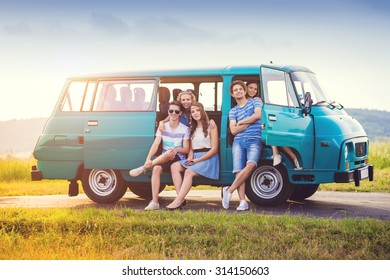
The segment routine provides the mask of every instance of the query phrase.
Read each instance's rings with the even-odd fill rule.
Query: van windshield
[[[313,73],[303,72],[293,72],[291,75],[300,101],[303,105],[304,101],[304,95],[307,91],[311,93],[311,97],[313,101],[313,105],[325,104],[330,102],[323,92],[317,80],[315,75]]]

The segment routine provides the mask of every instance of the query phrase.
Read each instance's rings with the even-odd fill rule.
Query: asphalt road
[[[349,217],[366,218],[371,218],[390,221],[390,193],[384,193],[332,192],[324,191],[319,191],[311,197],[302,202],[288,201],[280,206],[258,206],[250,203],[250,211],[261,214],[265,214],[278,215],[282,214],[299,215],[310,217],[339,218]],[[75,197],[69,197],[65,195],[33,196],[24,196],[0,197],[0,208],[72,208],[79,209],[87,207],[91,207],[113,209],[126,207],[141,210],[148,204],[148,202],[128,191],[121,200],[115,203],[109,204],[98,204],[93,202],[83,194]],[[221,207],[220,189],[210,190],[197,190],[195,188],[187,195],[187,204],[182,211],[192,210],[221,211],[226,211]],[[161,207],[168,205],[175,197],[175,191],[163,191],[160,195],[160,203]],[[235,192],[232,199],[231,206],[228,212],[235,213],[235,209],[238,204],[238,198]]]

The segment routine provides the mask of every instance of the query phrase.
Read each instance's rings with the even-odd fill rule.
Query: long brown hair
[[[204,109],[204,106],[199,102],[193,102],[191,105],[192,108],[194,106],[200,108],[201,121],[204,135],[206,138],[208,134],[209,118],[207,114]],[[190,122],[190,138],[193,138],[195,130],[196,130],[197,126],[197,122],[196,120],[192,118],[192,114],[191,113]]]

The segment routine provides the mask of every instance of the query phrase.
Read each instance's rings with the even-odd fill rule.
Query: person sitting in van
[[[196,98],[194,94],[189,90],[185,90],[180,92],[177,97],[177,101],[180,102],[182,108],[182,112],[183,112],[180,117],[180,122],[187,126],[189,126],[190,112],[190,108],[192,103],[196,101]],[[165,126],[164,124],[169,121],[169,114],[165,119],[159,122],[159,129],[162,133],[164,130]]]
[[[246,85],[248,90],[247,94],[249,98],[260,98],[259,94],[259,84],[255,81],[247,81]],[[291,158],[295,167],[295,169],[299,170],[303,168],[299,166],[299,162],[296,156],[291,149],[292,148],[286,147],[281,147]],[[282,159],[282,157],[279,153],[278,147],[276,146],[271,146],[273,154],[272,159],[273,157],[273,166],[275,166],[281,163]]]
[[[145,210],[157,210],[160,208],[158,198],[160,187],[160,176],[163,171],[169,171],[171,164],[177,161],[185,159],[186,155],[189,151],[189,127],[183,124],[179,120],[182,113],[180,103],[176,101],[171,101],[169,104],[169,122],[165,123],[165,130],[164,134],[157,130],[155,139],[149,151],[144,165],[135,169],[130,170],[130,175],[134,177],[140,175],[145,172],[146,169],[153,168],[151,181],[152,195],[152,199]],[[152,160],[152,158],[157,152],[161,141],[162,143],[162,154],[156,158]]]
[[[185,125],[189,126],[191,104],[195,102],[196,102],[196,96],[193,90],[189,89],[182,91],[177,95],[177,101],[181,103],[183,113],[180,118],[180,122],[184,124]],[[159,122],[159,127],[158,129],[162,132],[164,132],[164,124],[169,121],[169,114],[165,119]],[[210,125],[214,127],[216,127],[214,120],[210,120]]]
[[[232,148],[233,162],[233,173],[235,173],[235,179],[231,185],[222,188],[222,207],[228,210],[233,191],[237,189],[240,201],[237,211],[249,210],[249,206],[245,198],[245,182],[256,167],[260,157],[262,147],[261,134],[261,117],[262,101],[258,98],[247,98],[247,86],[242,80],[234,80],[230,86],[230,93],[237,103],[229,112],[229,127],[233,135],[235,135]]]
[[[206,113],[202,104],[198,102],[194,102],[191,106],[190,141],[190,150],[187,159],[176,162],[171,165],[171,172],[174,185],[178,194],[175,200],[166,207],[167,210],[181,209],[186,197],[192,186],[193,178],[196,176],[201,176],[215,180],[219,178],[219,164],[218,147],[219,143],[218,134],[218,130],[216,126],[211,127],[208,115]],[[182,177],[181,172],[184,172],[184,178]]]

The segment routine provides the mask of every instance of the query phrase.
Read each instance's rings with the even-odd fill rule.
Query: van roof
[[[232,66],[230,65],[225,67],[182,69],[143,70],[139,71],[117,72],[112,72],[95,74],[75,76],[69,77],[74,79],[87,78],[106,78],[129,77],[157,77],[186,76],[204,76],[227,75],[238,75],[259,74],[260,66]],[[308,72],[313,73],[310,69],[301,66],[283,65],[261,65],[269,68],[282,70],[290,73],[299,71],[300,72]]]

